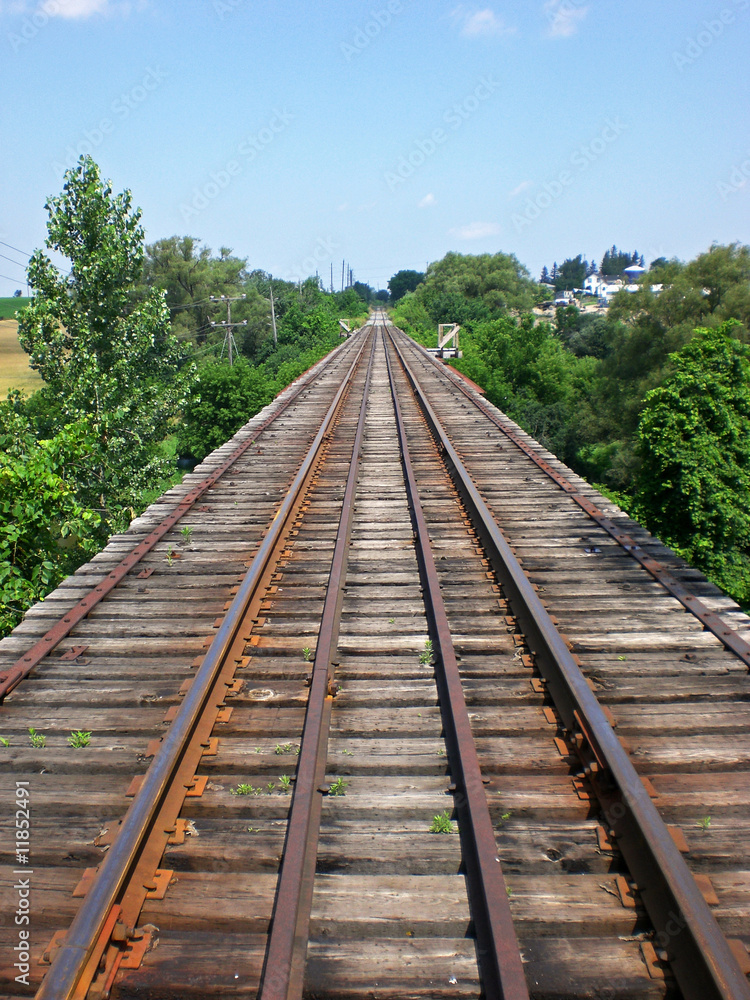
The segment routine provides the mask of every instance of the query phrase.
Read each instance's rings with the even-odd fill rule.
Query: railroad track
[[[344,997],[746,998],[750,924],[747,628],[739,609],[562,466],[453,374],[378,316],[284,395],[42,604],[0,647],[0,735],[5,736],[2,888],[4,996],[55,997]],[[29,881],[29,925],[13,920]],[[89,746],[69,746],[70,731],[92,732]]]

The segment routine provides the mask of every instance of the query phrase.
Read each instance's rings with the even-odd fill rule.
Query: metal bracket
[[[64,653],[60,658],[61,661],[71,661],[75,660],[90,647],[87,645],[72,646],[72,648]]]
[[[122,969],[139,969],[145,956],[151,949],[157,928],[150,929],[140,928],[135,930],[134,935],[129,941],[119,966]]]
[[[147,899],[152,900],[163,900],[169,885],[174,875],[174,870],[167,870],[157,869],[152,879],[148,880],[143,883],[143,887],[147,893]]]

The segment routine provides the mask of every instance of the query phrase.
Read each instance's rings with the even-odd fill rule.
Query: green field
[[[12,297],[4,298],[0,297],[0,320],[13,319],[17,310],[29,304],[30,299],[26,297]]]
[[[42,381],[39,375],[28,368],[28,356],[19,345],[17,334],[17,323],[10,319],[1,319],[0,324],[0,398],[4,398],[8,390],[12,388],[20,389],[24,394],[29,395],[41,387]],[[23,300],[0,300],[18,302]]]

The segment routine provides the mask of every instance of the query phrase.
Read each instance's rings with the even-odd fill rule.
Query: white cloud
[[[0,14],[5,13],[18,15],[38,12],[48,17],[57,17],[69,20],[76,20],[88,18],[95,14],[109,14],[115,11],[126,14],[130,13],[134,7],[141,10],[145,5],[144,0],[139,0],[135,3],[131,2],[113,2],[113,0],[40,0],[36,3],[29,0],[12,0],[8,3],[4,3],[0,0]]]
[[[497,223],[483,222],[474,222],[470,224],[449,230],[449,235],[456,237],[463,240],[477,240],[492,236],[500,235],[501,228]]]
[[[548,36],[554,38],[566,38],[575,34],[588,12],[589,7],[585,5],[585,0],[545,0],[544,10],[549,23],[548,28]]]
[[[57,9],[55,12],[58,16],[69,19],[85,18],[97,13],[101,13],[106,12],[109,7],[109,0],[57,0],[56,5]]]
[[[526,191],[533,186],[533,182],[530,180],[525,180],[509,193],[509,197],[513,198],[518,196]]]
[[[426,208],[432,206],[436,203],[436,199],[433,193],[428,193],[418,204],[419,209]]]
[[[470,11],[465,9],[462,4],[451,12],[451,16],[454,22],[461,25],[460,32],[462,36],[470,38],[483,37],[497,37],[515,33],[515,28],[505,24],[504,20],[496,15],[491,8]]]

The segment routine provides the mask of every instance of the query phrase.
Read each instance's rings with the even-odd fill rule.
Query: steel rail
[[[415,544],[430,628],[438,655],[435,664],[440,706],[457,809],[469,890],[469,901],[476,930],[479,964],[483,993],[487,1000],[528,1000],[529,994],[509,903],[507,889],[497,852],[495,836],[446,609],[443,600],[428,528],[420,498],[384,331],[383,339],[409,503],[415,535]]]
[[[414,343],[420,354],[442,373],[510,440],[529,458],[630,556],[634,559],[688,611],[698,619],[706,630],[714,634],[725,647],[750,667],[750,643],[694,594],[662,563],[648,554],[638,542],[611,519],[563,475],[541,456],[517,433],[503,424],[485,400],[477,400],[471,393],[460,376],[441,364],[421,345]]]
[[[534,658],[568,733],[576,735],[578,744],[585,742],[594,758],[588,775],[652,922],[667,953],[674,975],[686,1000],[750,1000],[750,985],[641,779],[566,644],[524,572],[457,453],[393,336],[389,335],[455,485],[460,494]]]
[[[225,657],[243,620],[244,611],[263,576],[266,565],[294,510],[297,495],[301,493],[356,370],[368,339],[365,337],[319,428],[314,440],[251,565],[157,753],[124,819],[118,835],[103,861],[96,878],[88,891],[36,996],[36,1000],[69,1000],[80,995],[76,991],[108,920],[127,886],[128,878],[148,837],[149,830],[206,704]]]
[[[312,672],[308,702],[282,861],[258,1000],[302,1000],[305,966],[322,809],[322,798],[326,791],[325,778],[333,699],[336,693],[334,660],[338,642],[346,576],[369,393],[376,343],[373,338],[329,577]]]
[[[208,476],[189,491],[171,512],[106,575],[105,579],[94,587],[77,603],[20,658],[9,667],[0,670],[0,703],[91,611],[96,605],[104,599],[141,560],[197,502],[257,441],[258,437],[274,423],[278,418],[319,375],[311,375],[302,381],[272,415],[267,418],[253,434],[230,454],[227,459]],[[328,356],[327,364],[344,348],[343,344]]]

